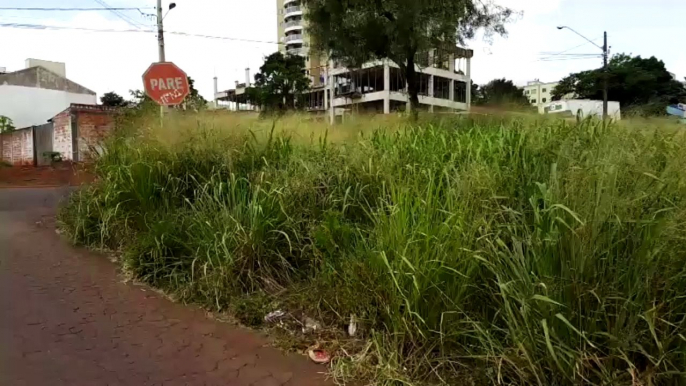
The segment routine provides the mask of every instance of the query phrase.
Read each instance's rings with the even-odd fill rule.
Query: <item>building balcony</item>
[[[290,18],[288,17],[302,16],[303,12],[301,7],[299,6],[290,6],[292,7],[288,7],[285,9],[284,18],[285,19]]]
[[[293,35],[289,35],[285,36],[283,41],[284,41],[286,45],[293,44],[303,44],[303,35],[301,34],[295,34]]]
[[[294,30],[302,30],[304,26],[303,25],[303,20],[294,20],[292,21],[287,22],[284,24],[285,30],[286,34],[287,33]]]
[[[307,53],[305,49],[303,48],[291,48],[286,50],[287,54],[293,55],[306,56]]]

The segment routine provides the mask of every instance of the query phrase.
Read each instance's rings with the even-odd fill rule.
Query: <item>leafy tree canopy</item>
[[[189,94],[184,101],[184,103],[188,109],[199,110],[203,109],[207,107],[207,100],[199,94],[198,90],[195,87],[195,82],[189,75],[188,79],[190,91]]]
[[[674,79],[666,69],[664,62],[654,57],[645,58],[623,54],[619,54],[612,57],[608,65],[608,97],[610,101],[619,101],[622,106],[641,105],[653,103],[664,105],[675,99],[683,100],[686,95],[686,89],[682,83]],[[553,99],[558,100],[568,93],[574,94],[576,98],[601,100],[603,96],[603,68],[571,74],[562,80],[553,91]]]
[[[530,106],[529,100],[524,94],[522,89],[518,88],[511,80],[508,80],[504,79],[495,79],[484,85],[479,88],[474,98],[475,104],[488,105]]]
[[[305,64],[305,60],[302,56],[288,55],[284,55],[280,52],[276,52],[265,58],[265,62],[260,68],[259,72],[255,76],[255,82],[254,86],[248,90],[250,100],[267,112],[276,112],[296,108],[304,93],[309,88],[310,82],[304,71]]]
[[[413,111],[418,106],[419,80],[415,70],[415,56],[434,48],[449,52],[455,49],[456,44],[464,44],[465,40],[473,38],[478,30],[483,29],[488,37],[494,33],[506,35],[505,23],[509,21],[513,13],[510,9],[498,6],[486,0],[308,0],[302,0],[307,8],[308,26],[315,50],[323,53],[351,68],[356,68],[368,60],[388,58],[398,65],[408,84],[408,91]]]
[[[12,120],[8,117],[0,115],[0,133],[10,132],[11,131],[15,130],[15,127]]]
[[[103,106],[116,107],[123,107],[127,105],[126,101],[123,97],[112,91],[104,94],[100,99]]]

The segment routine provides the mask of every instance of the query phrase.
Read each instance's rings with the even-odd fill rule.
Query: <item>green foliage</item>
[[[13,131],[16,129],[13,123],[12,119],[9,118],[5,116],[0,115],[0,133],[4,133]]]
[[[475,104],[496,106],[529,106],[530,104],[528,98],[524,95],[523,90],[517,87],[511,80],[508,80],[504,79],[495,79],[484,85],[478,88],[477,92],[473,100]]]
[[[295,109],[303,105],[302,100],[304,92],[309,88],[310,82],[303,70],[305,66],[305,61],[303,57],[295,55],[284,55],[280,52],[275,52],[265,58],[264,64],[260,67],[260,71],[255,76],[255,85],[248,90],[249,99],[267,113],[282,112]]]
[[[183,103],[186,108],[195,111],[204,110],[207,106],[207,100],[201,95],[195,87],[195,82],[189,75],[188,79],[189,87],[190,91]]]
[[[273,299],[298,307],[332,325],[344,325],[352,313],[359,317],[365,348],[337,359],[335,374],[365,376],[372,384],[639,385],[680,385],[686,383],[686,254],[686,133],[666,127],[633,127],[586,120],[580,122],[453,118],[415,124],[376,124],[340,141],[338,130],[319,136],[312,130],[286,131],[278,121],[271,129],[264,121],[229,122],[226,126],[194,117],[184,130],[144,131],[112,139],[96,166],[97,184],[74,194],[58,216],[63,227],[76,243],[121,250],[123,266],[141,279],[181,297],[218,310],[233,309],[246,323],[257,324],[261,312],[274,309]]]
[[[313,40],[315,50],[323,53],[351,68],[358,68],[367,60],[388,58],[401,67],[401,71],[408,83],[408,92],[414,111],[418,108],[419,78],[415,70],[416,55],[434,48],[445,52],[453,52],[456,44],[464,44],[465,40],[474,37],[478,30],[483,29],[487,35],[494,33],[504,35],[506,31],[504,25],[511,17],[512,11],[489,2],[466,0],[396,0],[378,1],[356,0],[349,1],[331,0],[303,0],[304,5],[307,6],[308,31]]]
[[[112,91],[104,94],[100,99],[103,106],[116,107],[124,107],[128,105],[127,101],[123,97]]]
[[[662,106],[661,111],[664,116],[664,109],[673,99],[686,100],[686,88],[684,84],[674,79],[666,69],[664,62],[654,57],[646,58],[639,56],[634,57],[624,54],[619,54],[612,57],[609,63],[607,76],[608,82],[608,96],[610,101],[619,101],[623,109],[637,105],[658,104]],[[603,85],[604,73],[602,68],[572,74],[562,80],[553,92],[553,99],[557,100],[570,93],[581,99],[603,100]]]

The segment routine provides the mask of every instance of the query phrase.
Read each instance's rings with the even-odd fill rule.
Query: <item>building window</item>
[[[542,90],[543,93],[547,92],[547,90],[548,89],[544,88]]]
[[[531,99],[531,103],[534,104],[536,104],[536,100],[535,99]]]
[[[542,98],[542,102],[545,103],[547,102],[547,98]]]
[[[525,90],[525,95],[529,95],[529,90]]]

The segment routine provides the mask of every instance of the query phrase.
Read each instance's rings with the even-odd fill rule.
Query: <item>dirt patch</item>
[[[59,186],[74,186],[92,182],[94,178],[93,174],[88,170],[88,166],[80,164],[74,164],[67,162],[63,162],[52,166],[37,167],[29,166],[8,166],[4,165],[0,166],[0,188],[15,187],[36,187]]]

